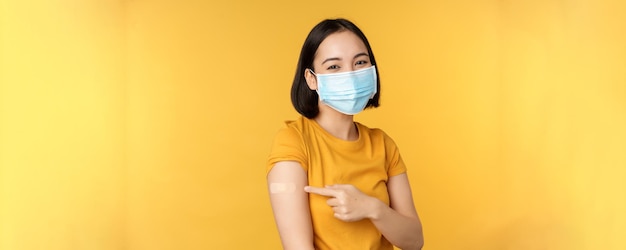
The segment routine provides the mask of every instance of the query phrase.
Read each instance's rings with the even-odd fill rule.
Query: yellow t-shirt
[[[393,140],[380,129],[371,129],[359,123],[355,123],[359,133],[359,138],[355,141],[347,141],[336,138],[327,132],[313,120],[301,116],[298,120],[286,122],[287,126],[277,133],[268,161],[267,169],[268,173],[276,163],[282,161],[296,161],[300,163],[308,177],[308,185],[319,187],[336,184],[352,184],[365,194],[375,197],[389,205],[389,198],[386,184],[389,177],[406,172],[406,167]],[[333,249],[340,249],[344,250],[359,249],[393,250],[393,246],[388,242],[371,222],[367,219],[355,222],[344,222],[334,217],[332,209],[325,201],[329,198],[314,194],[310,194],[309,199],[314,235],[315,248],[320,250]]]

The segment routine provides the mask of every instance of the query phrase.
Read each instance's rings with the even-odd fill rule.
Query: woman
[[[287,122],[286,126],[276,136],[268,162],[268,188],[275,219],[284,249],[393,249],[393,245],[403,249],[421,249],[423,242],[422,227],[414,205],[405,165],[393,140],[380,129],[371,129],[353,120],[353,115],[368,107],[377,107],[380,94],[380,84],[374,56],[366,37],[357,26],[345,19],[323,20],[311,30],[303,45],[291,91],[291,97],[294,107],[302,116],[298,120]]]

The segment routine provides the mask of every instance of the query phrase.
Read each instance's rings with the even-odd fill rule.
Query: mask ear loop
[[[312,69],[308,68],[306,69],[317,78],[317,75]],[[318,87],[314,90],[318,95],[319,97],[319,81],[318,83]]]

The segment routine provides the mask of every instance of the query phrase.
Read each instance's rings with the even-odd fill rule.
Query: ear
[[[317,80],[314,74],[311,73],[310,69],[307,68],[304,73],[304,76],[308,86],[310,90],[317,90]]]

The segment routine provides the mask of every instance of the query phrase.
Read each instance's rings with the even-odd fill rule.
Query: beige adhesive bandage
[[[270,193],[273,194],[290,194],[295,192],[295,184],[293,183],[270,183]]]

